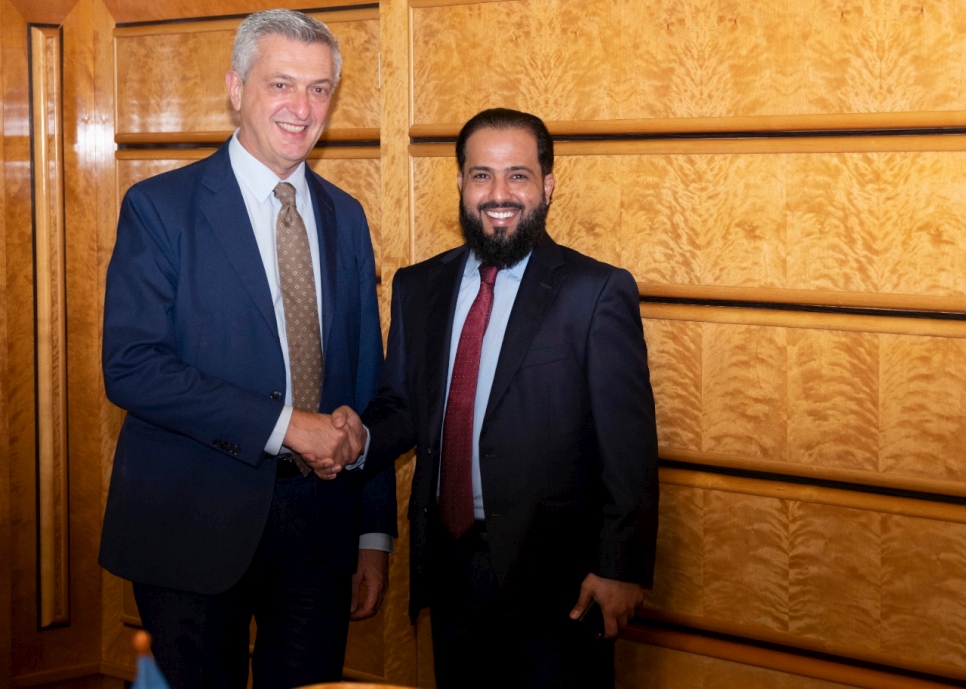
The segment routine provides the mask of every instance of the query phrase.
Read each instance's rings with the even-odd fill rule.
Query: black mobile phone
[[[584,609],[578,619],[584,629],[596,640],[600,640],[604,638],[605,634],[604,620],[601,607],[597,601],[592,598],[588,605]]]

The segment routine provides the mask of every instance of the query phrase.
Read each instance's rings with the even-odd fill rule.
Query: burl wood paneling
[[[184,24],[184,32],[173,32],[172,25],[122,30],[116,36],[117,134],[160,132],[231,132],[238,124],[228,99],[224,76],[231,64],[231,47],[238,21],[210,21],[210,30],[204,30],[205,24]],[[380,120],[378,82],[379,26],[371,11],[359,11],[354,13],[313,13],[322,22],[331,22],[330,28],[339,40],[344,59],[342,78],[330,111],[330,128],[378,128]]]
[[[697,156],[650,156],[610,158],[613,168],[607,179],[621,182],[624,215],[621,229],[624,264],[643,282],[928,295],[960,295],[966,292],[966,241],[957,223],[966,207],[966,156],[957,152],[915,153],[864,153]]]
[[[654,590],[646,594],[645,607],[687,620],[760,639],[966,678],[966,653],[961,642],[966,635],[966,525],[852,509],[804,501],[670,485],[662,484],[662,510]]]
[[[699,453],[734,455],[820,467],[932,479],[960,483],[966,482],[966,468],[960,460],[960,439],[966,431],[966,341],[957,338],[912,336],[813,329],[647,320],[645,328],[657,408],[659,438],[662,451],[683,450]]]
[[[533,0],[413,10],[414,123],[450,123],[463,121],[483,107],[498,105],[531,111],[554,121],[933,111],[952,111],[966,109],[966,8],[955,2],[896,3],[889,0],[822,0],[806,3],[750,3],[733,0],[657,0],[643,4],[635,0],[590,4],[575,0]],[[493,42],[493,27],[513,27],[502,32],[498,49]]]

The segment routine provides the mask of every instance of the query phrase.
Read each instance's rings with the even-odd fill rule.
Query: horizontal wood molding
[[[147,146],[156,145],[219,145],[223,143],[231,136],[233,131],[170,132],[150,132],[116,133],[114,142],[119,145]],[[320,139],[320,144],[333,143],[370,142],[378,142],[380,137],[379,128],[346,128],[325,130]]]
[[[409,6],[414,9],[419,8],[426,8],[450,6],[461,5],[486,3],[497,2],[520,2],[520,0],[409,0]]]
[[[677,138],[637,140],[560,141],[555,143],[554,154],[562,156],[670,155],[829,153],[919,152],[938,151],[966,151],[966,134],[951,134],[828,136],[723,137],[719,138]],[[414,157],[448,157],[453,155],[453,143],[410,144],[410,154]]]
[[[839,307],[896,310],[952,312],[966,313],[966,295],[929,295],[843,292],[824,290],[812,290],[700,285],[661,284],[638,282],[639,293],[643,297],[664,298],[684,300],[711,300],[800,305],[813,305]]]
[[[355,682],[361,682],[377,684],[385,684],[387,680],[385,677],[343,667],[343,678]]]
[[[132,161],[147,160],[201,160],[211,155],[214,151],[209,148],[183,149],[128,149],[115,151],[115,159]],[[338,146],[336,147],[318,147],[312,150],[308,156],[307,160],[330,159],[379,159],[379,148],[374,146]]]
[[[661,483],[700,489],[735,493],[841,507],[873,512],[890,514],[948,522],[966,524],[966,505],[952,504],[912,498],[867,493],[851,490],[755,478],[725,475],[698,470],[662,467],[659,474]]]
[[[59,28],[30,27],[33,151],[36,322],[36,419],[37,427],[38,561],[40,628],[69,624],[69,513],[68,498],[66,284],[63,137],[61,81],[62,41]]]
[[[641,302],[640,310],[643,319],[676,320],[711,323],[811,329],[939,337],[966,338],[966,321],[849,314],[819,313],[725,306],[684,305]]]
[[[966,127],[966,111],[951,111],[879,113],[845,113],[841,114],[670,118],[658,118],[631,120],[546,121],[548,129],[554,137],[634,136],[649,135],[739,133],[745,132],[766,133],[897,130],[959,128]],[[410,129],[410,137],[414,139],[455,139],[463,124],[414,124]]]
[[[960,498],[966,498],[966,485],[957,482],[875,473],[866,471],[766,460],[744,456],[726,455],[669,448],[662,448],[660,452],[661,459],[723,469],[766,473],[828,482],[845,483],[902,491]]]
[[[639,623],[633,623],[622,632],[622,638],[628,641],[647,644],[813,678],[871,689],[939,689],[949,684],[916,678],[810,656],[705,636],[695,633],[650,627]],[[668,621],[673,618],[679,621],[688,616],[675,616],[645,611],[643,616]],[[863,660],[877,664],[892,665],[893,656]],[[900,668],[931,674],[943,674],[915,668]],[[788,639],[770,641],[787,646]],[[829,649],[802,649],[830,653]],[[732,635],[734,630],[722,633]]]
[[[218,31],[234,31],[244,18],[222,18],[210,19],[198,18],[194,21],[174,20],[167,22],[125,26],[119,26],[114,29],[114,37],[138,37],[142,36],[197,33],[204,33]],[[327,24],[331,23],[378,19],[378,8],[362,8],[358,9],[343,9],[321,12],[309,12],[308,14],[317,18]]]

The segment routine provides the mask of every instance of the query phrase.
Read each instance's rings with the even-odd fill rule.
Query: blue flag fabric
[[[168,684],[156,663],[152,655],[143,655],[138,657],[137,666],[137,671],[135,679],[131,689],[170,689]]]

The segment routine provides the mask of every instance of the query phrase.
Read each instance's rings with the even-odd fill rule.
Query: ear
[[[543,182],[544,190],[544,194],[546,198],[548,203],[552,200],[552,194],[555,184],[555,180],[553,174],[549,172],[544,178]]]
[[[457,176],[457,184],[460,194],[462,193],[463,179],[463,177],[462,172],[459,172]]]
[[[230,100],[233,108],[236,112],[240,112],[242,95],[244,84],[239,74],[233,70],[228,70],[225,76],[225,80],[229,95]]]

